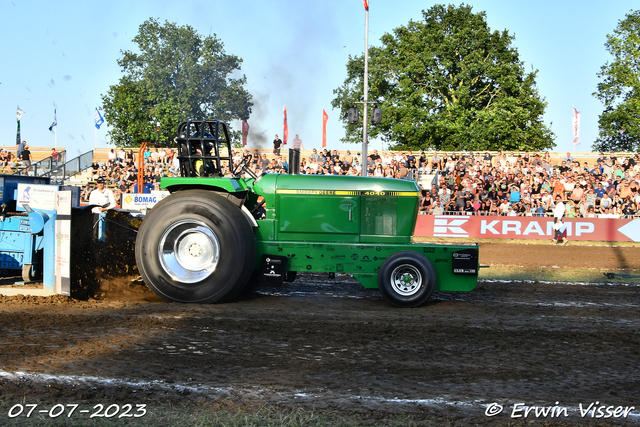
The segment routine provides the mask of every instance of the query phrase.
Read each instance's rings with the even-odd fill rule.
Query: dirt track
[[[364,290],[347,276],[329,282],[325,276],[303,275],[299,281],[281,288],[266,288],[253,298],[230,304],[199,306],[160,303],[141,286],[114,280],[107,296],[121,301],[75,301],[64,298],[0,297],[0,388],[5,409],[0,415],[0,426],[8,408],[16,402],[39,403],[73,402],[81,405],[165,402],[222,402],[231,407],[251,407],[266,403],[341,411],[364,420],[385,418],[386,414],[408,414],[414,421],[433,415],[462,424],[491,423],[507,423],[514,404],[566,407],[569,417],[560,420],[593,421],[591,413],[582,419],[578,408],[599,400],[604,405],[635,406],[627,418],[608,419],[601,422],[640,425],[640,305],[638,285],[599,285],[483,282],[471,293],[436,293],[429,305],[414,309],[397,309],[388,305],[377,292]],[[628,265],[638,259],[638,248],[561,247],[487,244],[481,248],[481,263],[517,265],[548,265],[599,268]],[[502,415],[486,417],[487,406],[494,402],[505,407]],[[558,419],[547,416],[538,418],[552,424]],[[540,258],[553,260],[540,264]],[[532,412],[527,419],[536,420]]]
[[[480,253],[480,263],[487,265],[508,265],[521,266],[525,268],[539,268],[553,266],[572,269],[591,268],[605,270],[623,270],[640,268],[640,247],[602,246],[582,246],[569,242],[568,246],[540,244],[517,244],[485,243],[481,244]]]

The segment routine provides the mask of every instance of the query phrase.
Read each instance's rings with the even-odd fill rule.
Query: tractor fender
[[[211,191],[231,201],[235,205],[242,210],[243,213],[252,228],[258,228],[258,224],[253,216],[246,206],[243,205],[246,198],[247,192],[246,190],[242,191],[230,192],[225,188],[221,186],[203,185],[193,185],[188,185],[190,186],[180,185],[174,185],[165,187],[164,189],[170,191],[172,195],[182,190],[193,189],[199,189]],[[203,178],[194,178],[202,182]],[[219,181],[218,184],[223,183],[225,181]],[[195,181],[196,184],[199,181]]]
[[[258,224],[256,220],[248,209],[245,205],[242,205],[241,209],[244,215],[248,221],[252,228],[258,228]]]

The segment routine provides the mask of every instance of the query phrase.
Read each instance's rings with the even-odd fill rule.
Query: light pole
[[[362,158],[362,163],[363,167],[362,172],[362,176],[364,177],[368,176],[368,164],[367,160],[368,154],[368,131],[367,127],[368,113],[368,40],[369,18],[369,9],[368,0],[363,0],[365,11],[365,42],[364,65],[364,103],[363,126]]]

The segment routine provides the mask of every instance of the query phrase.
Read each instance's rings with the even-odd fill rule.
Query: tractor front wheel
[[[428,300],[435,289],[436,281],[435,269],[429,260],[421,254],[413,251],[401,251],[395,253],[387,258],[380,268],[378,275],[378,287],[385,299],[392,304],[399,307],[413,307],[420,306]]]
[[[209,303],[234,299],[245,285],[253,268],[255,257],[255,242],[252,229],[241,210],[226,199],[212,192],[203,190],[187,190],[173,194],[156,205],[142,222],[136,242],[136,259],[140,273],[146,283],[157,295],[168,301],[191,303]]]

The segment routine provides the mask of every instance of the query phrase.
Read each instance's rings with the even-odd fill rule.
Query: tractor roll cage
[[[177,156],[180,166],[180,176],[185,177],[223,177],[223,166],[222,161],[226,161],[229,168],[233,165],[231,145],[226,122],[218,120],[188,120],[179,125],[176,139],[177,149]],[[222,156],[221,144],[226,145],[227,152],[226,156]]]

